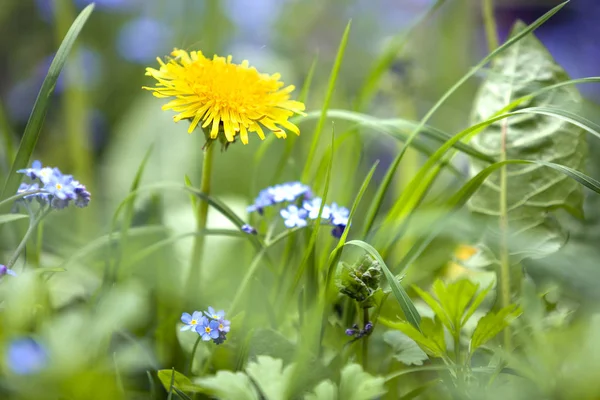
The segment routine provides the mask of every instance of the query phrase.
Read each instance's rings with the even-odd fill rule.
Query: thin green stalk
[[[503,165],[500,171],[500,218],[499,222],[500,226],[500,277],[501,299],[501,304],[503,308],[509,306],[511,302],[510,271],[510,262],[508,250],[508,222],[507,199],[507,166]],[[506,149],[506,139],[508,127],[507,118],[502,123],[501,138],[501,147],[500,162],[504,162],[507,158]],[[504,331],[504,346],[506,351],[510,351],[511,347],[511,332],[508,325]]]
[[[30,237],[35,231],[35,229],[38,224],[51,210],[51,208],[44,210],[40,210],[36,216],[31,220],[28,228],[17,248],[9,260],[6,264],[6,267],[10,269],[16,262],[23,251]]]
[[[499,45],[499,42],[496,23],[494,15],[494,7],[493,0],[483,0],[483,15],[489,52],[493,52]]]
[[[368,367],[368,345],[369,341],[368,341],[370,334],[368,334],[362,338],[362,362],[363,370],[367,371]],[[363,327],[367,327],[366,326],[369,322],[369,313],[368,308],[363,308]]]
[[[187,367],[186,374],[188,376],[190,375],[192,371],[193,363],[198,346],[203,336],[199,335],[198,336],[197,340],[196,340],[191,353],[189,362]]]
[[[190,271],[188,272],[187,287],[186,293],[192,299],[197,292],[197,288],[201,275],[201,258],[204,252],[205,235],[197,235],[194,242],[192,256],[190,262]],[[215,142],[205,145],[204,151],[204,155],[200,188],[202,194],[209,196],[211,189],[211,179],[213,163]],[[209,203],[203,199],[199,199],[197,209],[197,231],[203,231],[206,229]]]

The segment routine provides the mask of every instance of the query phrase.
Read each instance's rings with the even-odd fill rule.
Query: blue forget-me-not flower
[[[6,267],[5,265],[1,264],[0,265],[0,277],[4,276],[5,275],[17,276],[17,275],[13,270]]]
[[[7,357],[7,366],[16,374],[23,375],[27,375],[35,373],[42,369],[47,363],[48,359],[48,355],[44,347],[32,338],[20,338],[14,340],[9,344],[6,357]]]
[[[204,323],[204,319],[206,319],[200,311],[194,311],[191,315],[187,312],[182,313],[181,320],[185,325],[180,329],[182,331],[195,330],[197,326]]]
[[[303,202],[303,208],[308,211],[308,217],[311,219],[316,219],[318,216],[322,204],[322,200],[319,196],[314,198]],[[324,204],[323,209],[321,216],[322,219],[330,219],[331,213],[330,207]]]
[[[303,227],[307,225],[306,218],[308,214],[307,210],[298,207],[294,205],[291,205],[286,208],[280,211],[280,215],[284,218],[284,222],[285,226],[289,228],[298,227]]]

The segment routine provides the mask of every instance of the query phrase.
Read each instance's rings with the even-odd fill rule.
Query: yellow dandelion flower
[[[261,139],[265,138],[263,128],[270,130],[279,138],[287,138],[285,129],[299,135],[299,128],[288,120],[293,114],[303,114],[304,104],[290,99],[290,93],[296,88],[292,85],[284,87],[279,74],[272,75],[260,73],[245,60],[240,64],[233,64],[231,56],[207,58],[199,51],[188,52],[183,50],[176,49],[171,53],[172,57],[165,62],[158,58],[160,69],[146,68],[146,74],[157,80],[156,87],[143,87],[159,98],[175,98],[167,104],[163,106],[163,110],[172,110],[178,113],[174,118],[175,122],[186,119],[192,121],[187,132],[191,133],[200,123],[203,129],[210,127],[210,139],[217,139],[220,132],[224,133],[227,142],[233,142],[238,134],[243,143],[248,144],[248,132],[256,132]]]

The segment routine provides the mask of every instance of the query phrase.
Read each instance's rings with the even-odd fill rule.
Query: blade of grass
[[[363,237],[366,237],[372,226],[378,212],[381,207],[383,200],[398,166],[408,147],[421,130],[433,115],[446,101],[450,96],[478,71],[498,55],[513,45],[540,26],[566,5],[570,1],[567,0],[552,9],[502,45],[489,54],[449,89],[424,116],[419,124],[413,131],[402,148],[400,152],[393,161],[389,168],[379,189],[372,203],[366,218],[365,228],[363,231]]]
[[[51,64],[47,75],[44,80],[24,132],[20,145],[1,193],[0,199],[4,199],[16,192],[21,181],[22,177],[17,172],[17,170],[24,168],[28,165],[41,131],[43,124],[57,80],[66,61],[68,55],[87,20],[94,8],[94,4],[91,4],[82,10],[71,26],[59,48]]]
[[[331,72],[326,95],[321,111],[321,115],[313,134],[313,138],[303,171],[301,181],[304,182],[308,182],[309,180],[313,161],[316,155],[317,148],[319,143],[326,119],[328,109],[334,92],[335,86],[347,44],[352,21],[349,21],[343,34],[337,54],[335,62]]]

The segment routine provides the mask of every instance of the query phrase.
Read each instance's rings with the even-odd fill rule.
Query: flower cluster
[[[203,341],[208,341],[212,340],[216,344],[221,344],[226,340],[226,336],[230,329],[230,321],[224,319],[225,315],[225,311],[215,311],[212,307],[208,307],[208,311],[200,312],[195,310],[191,315],[188,313],[182,313],[181,321],[185,324],[181,329],[181,331],[194,330],[200,335]]]
[[[372,332],[373,328],[373,324],[369,321],[365,326],[364,329],[359,329],[358,325],[354,324],[351,328],[345,330],[345,333],[347,336],[351,336],[355,338],[355,340],[363,337],[368,335]]]
[[[285,226],[289,228],[306,226],[309,219],[314,220],[318,218],[320,209],[322,204],[322,199],[318,197],[313,197],[311,189],[306,185],[299,182],[289,182],[267,188],[261,191],[254,201],[254,203],[247,208],[247,212],[257,212],[262,215],[265,208],[276,204],[287,203],[286,207],[280,210],[280,214],[284,221]],[[348,223],[349,214],[349,210],[334,203],[330,205],[324,205],[321,215],[321,219],[328,221],[333,226],[332,235],[337,238],[340,238]]]
[[[5,275],[17,276],[17,274],[11,269],[2,264],[0,264],[0,277],[4,276]]]
[[[74,180],[72,175],[65,175],[57,168],[43,167],[40,161],[35,160],[32,164],[32,167],[16,171],[25,175],[31,179],[32,183],[22,183],[18,189],[17,194],[28,192],[38,192],[24,196],[23,200],[30,201],[35,198],[42,205],[49,204],[51,208],[62,209],[66,207],[72,202],[78,207],[86,207],[89,203],[92,195],[87,191],[85,186]]]

